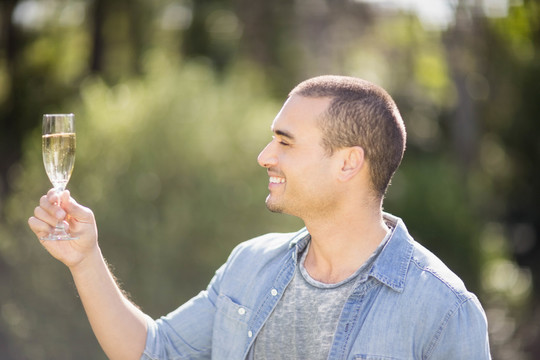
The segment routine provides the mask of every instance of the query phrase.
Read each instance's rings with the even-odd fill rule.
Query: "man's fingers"
[[[70,191],[68,190],[64,190],[61,194],[61,201],[64,202],[68,202],[70,198]]]
[[[56,191],[55,189],[50,189],[45,196],[46,196],[49,202],[53,204],[57,204],[59,200],[59,195]]]
[[[39,237],[46,236],[51,230],[52,228],[53,227],[35,217],[31,217],[28,219],[28,223],[32,231]]]
[[[72,198],[70,197],[68,201],[64,203],[64,207],[69,215],[69,216],[73,218],[79,222],[93,222],[93,214],[90,209],[80,205]]]
[[[52,208],[54,205],[54,203],[51,203],[49,199],[48,195],[45,195],[41,197],[39,203],[42,208],[47,209]]]
[[[60,218],[59,218],[47,211],[41,206],[39,206],[34,209],[34,217],[52,226],[56,224]]]
[[[58,193],[51,189],[47,194],[40,199],[40,204],[34,211],[35,218],[51,226],[55,226],[58,221],[62,221],[74,227],[77,223],[82,224],[90,224],[95,223],[93,212],[90,209],[80,205],[71,197],[68,190]]]
[[[40,197],[40,207],[54,216],[58,219],[63,219],[66,215],[64,210],[56,204],[58,199],[58,197],[50,192],[45,196]]]

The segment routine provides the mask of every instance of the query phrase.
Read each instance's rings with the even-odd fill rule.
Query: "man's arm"
[[[119,288],[102,255],[97,240],[97,229],[95,219],[91,210],[80,205],[65,191],[61,196],[61,207],[57,205],[58,198],[52,189],[40,199],[40,205],[35,209],[34,214],[28,221],[30,227],[38,238],[45,236],[56,224],[58,220],[63,220],[76,240],[51,241],[47,240],[40,240],[42,244],[49,252],[53,256],[65,264],[70,270],[73,277],[82,302],[93,330],[101,346],[110,359],[139,359],[143,352],[146,340],[146,322],[144,313],[128,300]]]

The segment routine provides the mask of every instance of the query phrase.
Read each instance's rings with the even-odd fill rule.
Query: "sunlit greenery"
[[[205,287],[212,275],[237,243],[266,232],[296,230],[303,225],[298,219],[266,211],[267,174],[255,161],[259,152],[271,138],[270,125],[290,88],[306,77],[330,72],[362,77],[388,88],[400,108],[408,129],[407,153],[386,197],[384,209],[403,218],[414,237],[444,260],[477,293],[487,311],[494,359],[536,359],[533,346],[540,336],[532,314],[539,309],[538,235],[540,231],[538,150],[540,73],[540,4],[536,1],[510,1],[503,17],[491,18],[470,2],[462,1],[453,9],[454,23],[426,24],[413,12],[376,6],[373,2],[301,2],[271,5],[261,1],[179,1],[131,2],[95,0],[30,1],[10,0],[0,11],[11,20],[14,32],[0,37],[0,153],[0,357],[8,359],[105,359],[90,329],[67,269],[47,254],[25,224],[41,196],[50,188],[41,160],[41,114],[56,112],[75,112],[77,133],[77,158],[69,189],[77,201],[93,209],[98,222],[101,248],[122,286],[142,308],[154,318],[172,310]],[[16,40],[8,48],[8,36]]]

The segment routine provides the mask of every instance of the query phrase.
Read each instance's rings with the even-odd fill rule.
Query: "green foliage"
[[[471,291],[479,292],[478,273],[482,265],[482,261],[479,249],[479,233],[482,227],[472,205],[469,201],[466,187],[462,186],[461,177],[455,163],[437,156],[423,156],[405,158],[401,168],[396,175],[385,202],[387,210],[396,214],[403,218],[412,236],[442,259],[448,266],[462,278]]]
[[[46,254],[25,224],[40,196],[50,187],[42,165],[39,126],[41,113],[73,111],[76,115],[78,146],[76,165],[69,188],[76,199],[94,210],[100,231],[100,246],[123,286],[146,312],[155,317],[170,311],[203,288],[237,242],[270,231],[293,231],[302,225],[297,219],[268,213],[264,205],[267,178],[255,157],[270,138],[270,123],[283,101],[272,99],[272,94],[284,95],[297,80],[324,72],[355,75],[382,85],[396,100],[408,128],[408,149],[385,202],[385,209],[403,218],[413,236],[445,261],[479,295],[488,313],[494,359],[525,359],[522,342],[534,344],[540,335],[530,305],[540,294],[538,185],[538,122],[540,7],[537,1],[509,2],[508,16],[495,19],[483,18],[473,3],[456,7],[455,22],[443,31],[428,31],[414,14],[388,12],[362,2],[290,3],[207,1],[24,1],[12,1],[18,10],[27,9],[26,20],[0,39],[0,294],[0,357],[8,359],[96,359],[105,358],[92,334],[66,268]],[[3,20],[13,18],[6,7],[0,7]],[[264,65],[257,69],[245,62],[247,58]],[[473,145],[464,149],[462,139]],[[321,38],[313,39],[314,28]]]

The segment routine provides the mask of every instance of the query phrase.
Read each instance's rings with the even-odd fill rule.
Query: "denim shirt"
[[[328,359],[400,360],[411,359],[491,359],[489,347],[486,316],[476,296],[467,290],[462,281],[434,255],[411,238],[402,220],[389,214],[384,214],[385,219],[394,225],[391,236],[370,270],[357,284],[342,310]],[[148,318],[146,347],[141,359],[213,359],[236,360],[249,359],[253,343],[294,275],[298,252],[306,246],[311,237],[305,228],[293,234],[269,234],[244,242],[235,248],[227,261],[216,273],[207,289],[171,313],[155,321]]]

